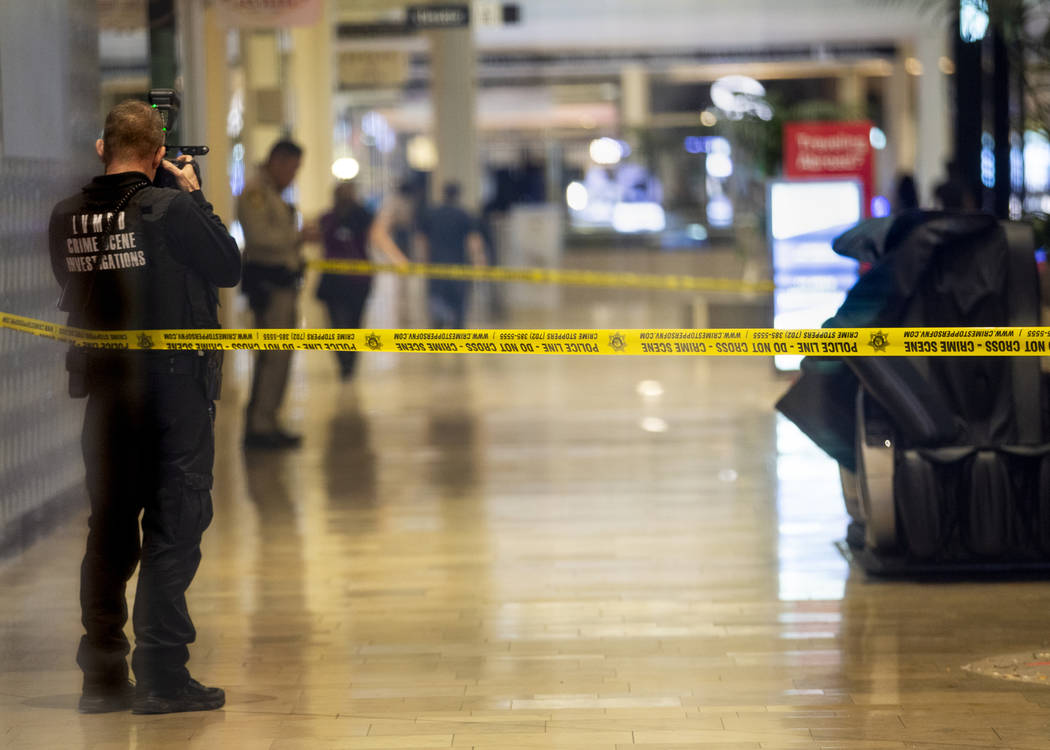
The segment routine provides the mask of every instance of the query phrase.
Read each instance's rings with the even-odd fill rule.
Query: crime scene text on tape
[[[324,273],[355,275],[368,275],[385,272],[407,275],[420,275],[438,279],[537,283],[580,286],[755,294],[773,292],[774,286],[772,281],[752,281],[688,276],[560,269],[485,267],[457,265],[409,263],[405,265],[379,264],[361,260],[312,260],[306,266]]]
[[[758,356],[778,355],[849,356],[1047,356],[1050,352],[1050,327],[955,328],[763,329],[389,329],[229,329],[118,331],[88,331],[0,312],[0,327],[96,349],[169,351],[213,349],[234,350],[365,351],[379,352],[622,355]]]

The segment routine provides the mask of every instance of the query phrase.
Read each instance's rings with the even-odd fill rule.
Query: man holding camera
[[[85,676],[78,710],[88,714],[130,709],[137,713],[162,713],[217,709],[225,703],[224,691],[193,681],[186,667],[195,633],[184,596],[200,563],[200,540],[212,517],[213,418],[221,376],[221,352],[111,351],[72,347],[67,357],[71,396],[87,398],[82,441],[91,511],[86,552],[82,565],[80,595],[84,630],[76,658]],[[143,102],[128,100],[111,109],[96,148],[106,172],[54,208],[48,232],[52,269],[63,290],[59,308],[69,313],[69,325],[93,330],[136,330],[218,328],[216,286],[232,286],[239,282],[241,267],[237,246],[203,195],[189,157],[166,162],[162,120],[157,111]],[[125,588],[138,563],[140,568],[133,618],[136,645],[132,660],[137,685],[128,680]],[[152,182],[162,166],[178,189],[157,187]]]

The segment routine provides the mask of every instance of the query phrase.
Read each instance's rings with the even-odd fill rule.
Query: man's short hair
[[[355,184],[350,181],[339,181],[335,186],[333,192],[333,198],[335,203],[342,201],[357,202],[357,192]]]
[[[461,193],[461,185],[455,181],[449,181],[443,184],[443,194],[445,202],[453,203],[459,200]]]
[[[303,148],[295,142],[288,139],[282,139],[275,143],[270,150],[267,161],[272,161],[276,158],[301,158],[303,153]]]
[[[163,122],[158,111],[142,101],[129,99],[117,104],[107,115],[103,131],[103,158],[106,166],[118,157],[139,160],[151,159],[164,142]]]

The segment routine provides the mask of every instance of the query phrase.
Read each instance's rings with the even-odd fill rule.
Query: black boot
[[[131,706],[133,714],[157,714],[214,710],[222,707],[225,703],[225,692],[219,688],[205,686],[191,678],[184,686],[175,691],[137,690]]]
[[[93,680],[85,677],[82,693],[78,705],[78,712],[85,714],[93,714],[114,712],[127,710],[131,708],[135,692],[135,686],[126,678],[119,682]]]

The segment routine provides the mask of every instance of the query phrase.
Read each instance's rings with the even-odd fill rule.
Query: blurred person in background
[[[245,237],[243,287],[258,328],[295,328],[297,320],[297,305],[304,265],[301,249],[304,242],[316,238],[316,230],[307,227],[300,231],[296,208],[282,199],[282,192],[291,185],[301,164],[303,148],[290,140],[281,140],[273,145],[266,161],[238,198],[237,211]],[[293,351],[261,351],[257,354],[250,400],[246,410],[244,447],[274,449],[298,447],[301,437],[281,429],[277,416],[287,388]]]
[[[908,173],[904,173],[899,175],[896,183],[894,201],[892,208],[895,213],[918,209],[920,204],[917,187],[914,177]]]
[[[369,241],[390,259],[400,256],[407,258],[411,253],[410,245],[416,224],[418,209],[417,192],[413,184],[406,180],[399,184],[394,194],[384,200],[376,216],[369,235]]]
[[[940,209],[952,211],[970,211],[977,210],[977,199],[961,168],[956,160],[949,160],[945,165],[946,179],[936,187],[934,192],[936,203]]]
[[[335,187],[333,208],[320,219],[320,227],[325,258],[331,260],[367,260],[368,243],[374,218],[371,212],[358,201],[355,186],[349,182],[341,182]],[[327,273],[322,275],[316,294],[326,304],[332,328],[359,328],[367,299],[372,286],[372,276]],[[335,351],[342,379],[349,379],[353,374],[356,358],[356,351]],[[391,242],[379,246],[390,262],[398,266],[405,266],[409,260],[395,243]]]
[[[370,247],[389,260],[399,254],[418,261],[413,245],[419,213],[419,192],[412,180],[406,179],[399,183],[394,193],[384,198],[372,226],[369,237]],[[425,292],[425,279],[419,275],[396,276],[389,274],[380,274],[376,280],[373,296],[388,301],[386,318],[396,327],[414,327],[424,325],[425,315],[423,311]]]
[[[429,209],[421,217],[419,229],[420,244],[425,258],[428,263],[463,265],[469,261],[474,267],[484,267],[487,263],[482,236],[476,219],[460,206],[460,184],[448,181],[443,187],[443,203]],[[471,282],[442,279],[430,279],[428,286],[429,310],[433,326],[441,328],[460,328],[464,326]]]

